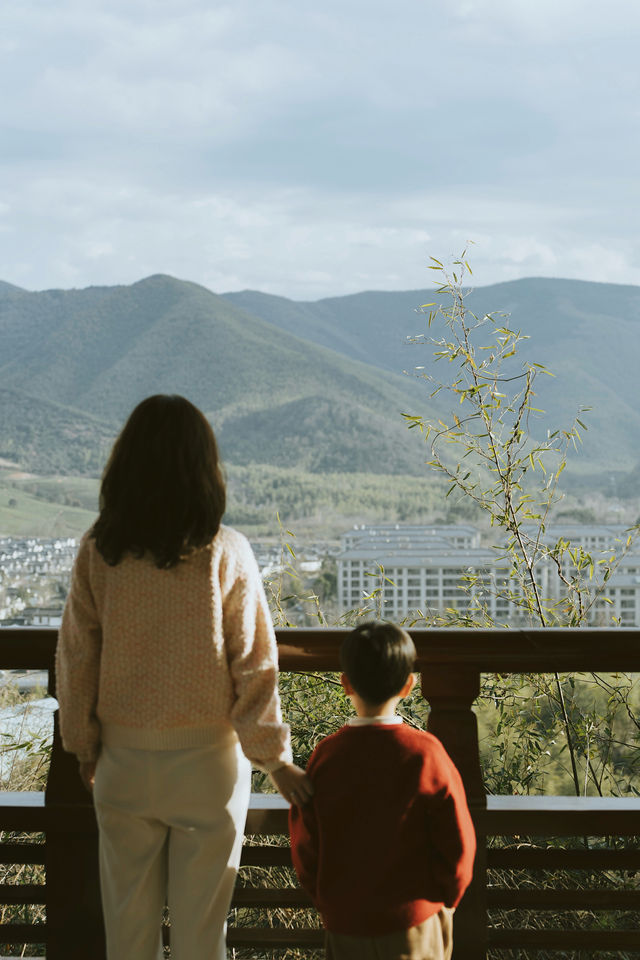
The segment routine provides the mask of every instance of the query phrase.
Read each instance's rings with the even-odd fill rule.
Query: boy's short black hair
[[[384,703],[400,692],[414,668],[417,654],[414,644],[408,633],[395,624],[372,621],[368,621],[355,628],[342,642],[340,653],[341,666],[355,692],[368,704],[375,705]]]

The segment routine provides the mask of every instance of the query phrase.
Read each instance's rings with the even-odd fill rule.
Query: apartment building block
[[[481,532],[471,525],[422,525],[383,524],[372,526],[358,526],[344,534],[338,558],[338,599],[341,610],[368,609],[390,619],[441,613],[452,610],[462,617],[481,606],[493,621],[517,625],[527,618],[526,610],[518,605],[519,586],[504,558],[504,544],[481,545]],[[614,616],[625,626],[640,625],[640,549],[627,544],[627,529],[621,525],[600,525],[554,524],[547,528],[540,542],[552,546],[561,538],[591,554],[593,561],[593,572],[587,565],[581,570],[566,556],[561,570],[569,580],[578,573],[594,598],[587,618],[592,625],[610,625]],[[562,598],[564,587],[555,562],[540,557],[533,568],[540,595],[551,605]],[[523,529],[531,551],[535,553],[537,529],[526,525]],[[608,579],[604,581],[605,566],[615,552],[618,560]]]

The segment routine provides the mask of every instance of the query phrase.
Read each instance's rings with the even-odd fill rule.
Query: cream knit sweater
[[[291,760],[288,726],[282,723],[277,685],[277,651],[274,632],[257,564],[245,536],[223,525],[212,542],[171,569],[157,569],[151,557],[136,558],[127,554],[116,567],[106,564],[88,533],[81,541],[59,635],[56,657],[56,686],[63,746],[81,761],[96,760],[102,743],[145,749],[177,749],[239,738],[244,753],[256,766],[269,771]]]

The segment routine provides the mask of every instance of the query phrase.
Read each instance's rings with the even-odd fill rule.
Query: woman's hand
[[[313,789],[311,781],[303,769],[290,763],[270,773],[270,779],[286,801],[301,807],[312,797]]]
[[[81,779],[85,787],[90,793],[93,791],[96,765],[96,764],[95,760],[90,762],[79,762],[79,771]]]

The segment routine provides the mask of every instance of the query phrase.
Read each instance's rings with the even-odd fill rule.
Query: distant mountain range
[[[569,427],[580,405],[592,408],[582,418],[589,426],[580,456],[575,459],[580,470],[626,468],[640,460],[640,410],[638,382],[640,363],[640,287],[559,279],[529,278],[472,289],[465,300],[468,309],[478,316],[508,314],[512,327],[531,337],[519,350],[519,357],[546,365],[555,376],[537,378],[538,405],[546,414],[530,424],[539,437],[546,435],[546,428]],[[446,377],[449,372],[438,369],[428,345],[408,342],[407,338],[427,332],[426,318],[415,310],[420,304],[439,300],[432,289],[403,292],[374,292],[301,303],[252,291],[224,294],[230,301],[286,330],[370,364],[395,372],[423,365],[426,373]]]
[[[415,308],[436,298],[432,290],[359,294],[303,303],[252,291],[217,295],[196,284],[157,274],[132,285],[34,293],[0,282],[0,455],[38,472],[95,473],[125,416],[142,397],[155,392],[183,392],[211,417],[227,462],[289,465],[313,472],[421,473],[428,452],[419,438],[405,429],[400,413],[439,414],[425,384],[413,372],[418,365],[438,374],[429,345],[410,344],[406,338],[426,331],[425,319]],[[538,404],[548,414],[531,425],[536,434],[570,424],[579,405],[591,405],[584,451],[578,461],[583,472],[630,468],[640,457],[640,412],[636,398],[640,347],[640,287],[563,280],[527,279],[475,289],[466,302],[475,313],[510,313],[512,325],[531,336],[521,355],[547,365],[556,376],[539,378]]]
[[[399,412],[419,406],[422,398],[417,386],[407,378],[352,359],[287,332],[199,286],[163,276],[155,276],[126,287],[31,293],[6,286],[0,288],[0,382],[4,394],[0,416],[0,457],[17,460],[30,469],[79,469],[70,439],[89,435],[95,425],[95,443],[87,454],[86,470],[94,470],[97,451],[102,448],[105,430],[113,436],[134,405],[145,396],[159,391],[184,393],[209,415],[217,432],[225,459],[232,463],[270,463],[317,472],[415,473],[423,468],[424,446],[417,436],[408,435]],[[49,426],[47,451],[25,442],[25,426],[44,441],[42,423]],[[73,412],[75,426],[70,430],[68,417]]]

